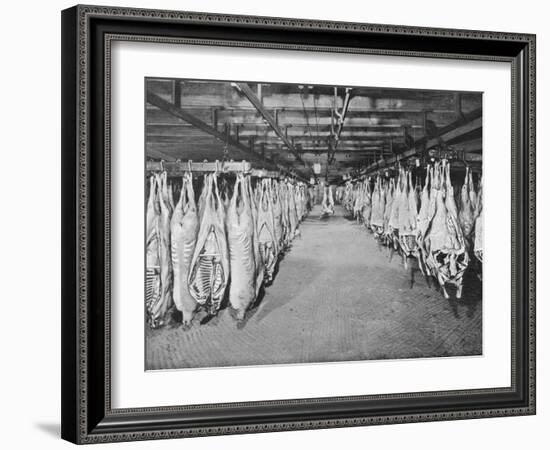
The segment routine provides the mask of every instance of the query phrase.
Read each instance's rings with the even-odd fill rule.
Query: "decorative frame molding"
[[[62,437],[76,443],[90,443],[291,430],[535,414],[535,35],[524,34],[248,16],[92,6],[75,6],[62,13],[63,128],[62,133],[63,214],[62,351]],[[117,40],[300,50],[511,62],[512,68],[512,326],[512,384],[510,388],[468,390],[222,404],[112,410],[110,399],[110,82],[111,43]],[[222,421],[213,412],[236,410],[234,421]],[[468,408],[440,404],[448,398],[465,403]],[[366,410],[346,409],[346,404],[363,402]],[[392,409],[381,404],[392,402],[408,406]],[[370,45],[348,45],[358,40]],[[92,150],[103,147],[101,155]],[[313,39],[312,29],[320,33]],[[260,420],[259,411],[266,416]]]

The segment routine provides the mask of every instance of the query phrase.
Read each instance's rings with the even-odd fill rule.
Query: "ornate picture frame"
[[[62,12],[62,437],[76,444],[323,428],[535,414],[535,36],[528,34],[445,29],[248,16],[240,16],[78,5]],[[358,54],[507,62],[511,64],[512,82],[512,174],[512,299],[511,386],[483,389],[315,398],[124,409],[113,409],[111,405],[111,351],[110,191],[111,177],[110,154],[111,44],[116,41],[154,42],[160,44],[186,44]]]

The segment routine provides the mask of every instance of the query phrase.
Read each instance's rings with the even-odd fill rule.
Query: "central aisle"
[[[398,254],[389,262],[386,248],[381,249],[364,227],[344,217],[344,210],[337,205],[334,215],[320,220],[320,207],[316,206],[300,226],[301,236],[297,237],[281,262],[273,284],[265,289],[265,296],[250,314],[243,327],[238,327],[227,309],[220,311],[219,316],[202,326],[196,319],[191,329],[169,328],[147,332],[149,337],[146,341],[146,367],[152,369],[316,362],[481,354],[481,302],[473,300],[466,281],[463,300],[447,300],[434,288],[429,288],[419,271],[413,286]]]

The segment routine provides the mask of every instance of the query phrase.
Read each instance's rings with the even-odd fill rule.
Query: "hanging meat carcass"
[[[207,307],[210,314],[215,315],[219,309],[229,278],[229,261],[227,243],[227,238],[225,230],[225,217],[224,206],[218,188],[216,174],[205,175],[202,200],[202,211],[199,211],[200,221],[198,237],[191,263],[188,282],[191,295],[199,304]]]
[[[281,200],[280,184],[277,180],[273,180],[272,188],[271,192],[273,209],[274,231],[277,247],[279,252],[283,251],[284,245],[284,231]]]
[[[475,257],[481,262],[483,262],[483,204],[482,185],[480,179],[479,190],[477,195],[476,210],[475,214],[476,218],[475,220],[474,253]]]
[[[228,184],[227,183],[225,179],[224,179],[222,184],[219,185],[223,204],[224,208],[224,211],[227,212],[230,204],[231,196],[229,192]]]
[[[160,303],[161,291],[160,264],[159,245],[159,228],[160,206],[158,195],[157,176],[150,176],[149,189],[149,194],[146,211],[146,300],[147,320],[150,325],[153,311],[158,303]]]
[[[321,200],[320,185],[318,184],[314,184],[316,185],[312,186],[312,196],[311,200],[312,202],[312,206],[315,205],[320,204]]]
[[[305,215],[305,197],[301,194],[303,194],[301,186],[298,184],[291,186],[291,193],[294,199],[295,210],[296,216],[296,228],[293,237],[294,238],[301,234],[299,226]]]
[[[288,204],[290,232],[290,240],[294,239],[296,235],[298,226],[298,217],[296,209],[296,201],[294,189],[292,184],[288,183],[288,188],[287,192],[288,198]]]
[[[262,260],[261,252],[259,243],[258,222],[258,206],[256,202],[256,194],[251,183],[250,177],[246,177],[244,180],[244,184],[248,189],[251,201],[251,208],[253,220],[253,245],[255,269],[255,277],[256,275],[255,283],[256,291],[255,296],[258,296],[260,289],[263,283],[265,267]]]
[[[474,215],[475,213],[477,208],[478,202],[478,195],[476,192],[473,180],[472,170],[469,171],[468,185],[468,189],[470,198],[470,202],[474,211]]]
[[[268,179],[263,179],[260,186],[261,194],[258,206],[258,234],[260,251],[263,263],[265,267],[265,277],[268,282],[272,280],[279,251],[275,231],[275,220],[273,210],[271,181]]]
[[[254,250],[254,221],[249,190],[243,175],[238,174],[233,193],[227,213],[227,226],[230,261],[231,281],[229,288],[229,301],[232,307],[236,312],[236,318],[240,320],[244,319],[245,314],[250,305],[254,302],[256,295],[256,268]]]
[[[296,183],[294,187],[295,188],[296,196],[297,211],[298,217],[299,222],[301,222],[306,212],[306,199],[304,186],[300,183]]]
[[[173,211],[175,207],[175,203],[173,197],[173,187],[172,183],[168,183],[167,186],[167,193],[168,203],[170,207],[170,210]]]
[[[315,190],[313,186],[309,186],[307,189],[308,199],[307,197],[308,202],[307,206],[308,212],[310,211],[315,203]]]
[[[392,217],[393,205],[395,199],[394,195],[395,189],[395,181],[392,177],[387,185],[385,193],[384,225],[384,229],[383,242],[387,245],[393,246],[393,227],[390,227],[390,221]]]
[[[380,239],[382,237],[384,230],[384,222],[385,200],[386,195],[382,183],[381,177],[379,175],[376,180],[371,198],[372,198],[372,207],[370,223],[371,230],[372,230],[376,239]]]
[[[404,181],[404,171],[400,167],[398,177],[395,183],[395,187],[393,193],[391,206],[386,232],[387,245],[392,245],[394,250],[397,250],[399,246],[399,224],[400,212],[402,208],[407,208],[408,204],[407,197],[403,195],[405,190]]]
[[[197,308],[198,304],[189,291],[188,280],[191,262],[197,239],[199,228],[199,223],[197,207],[194,193],[192,175],[187,172],[183,177],[179,200],[175,207],[171,221],[171,253],[174,276],[173,289],[173,297],[176,308],[182,313],[183,323],[186,326],[190,324]]]
[[[433,190],[433,167],[428,166],[426,170],[426,176],[424,186],[422,190],[420,201],[420,209],[417,216],[417,230],[416,237],[418,249],[419,249],[418,256],[419,265],[420,269],[424,275],[431,275],[430,268],[426,265],[427,257],[427,253],[425,250],[424,240],[432,218],[435,205],[433,201],[433,196],[430,195],[430,184]]]
[[[294,198],[296,213],[297,223],[299,224],[302,218],[303,211],[302,208],[302,203],[301,192],[298,186],[296,185],[292,185],[292,191]]]
[[[279,183],[279,199],[281,206],[281,220],[283,235],[283,246],[285,249],[289,245],[291,240],[290,231],[290,226],[289,209],[288,202],[289,204],[288,195],[288,187],[285,181],[284,182]]]
[[[471,248],[470,239],[473,231],[475,218],[475,206],[472,202],[472,198],[476,198],[475,193],[471,195],[470,189],[473,189],[473,183],[471,183],[471,175],[469,167],[466,167],[466,171],[463,185],[461,189],[460,202],[460,211],[458,217],[459,221],[467,247]]]
[[[206,210],[206,205],[207,197],[209,194],[209,189],[208,185],[210,182],[210,176],[212,175],[205,175],[203,178],[203,187],[200,194],[198,202],[199,222],[199,224],[202,220],[203,215]]]
[[[463,275],[469,263],[469,259],[461,229],[459,224],[454,201],[454,193],[450,178],[450,171],[449,164],[444,161],[441,168],[437,167],[432,182],[432,190],[434,210],[424,241],[427,257],[426,261],[439,283],[445,297],[450,298],[444,286],[448,283],[457,286],[457,298],[461,298]]]
[[[326,214],[334,214],[334,205],[332,201],[332,204],[330,200],[331,196],[331,193],[330,186],[324,186],[323,190],[322,209],[323,213]]]
[[[342,197],[342,204],[347,211],[351,213],[352,213],[353,209],[353,186],[351,182],[347,181],[343,190]],[[328,196],[327,198],[327,205],[328,203]]]
[[[167,172],[163,171],[159,176],[160,180],[159,186],[161,195],[158,200],[162,200],[167,209],[168,214],[171,217],[174,207],[172,191],[171,185],[169,185],[167,177]],[[162,202],[161,205],[162,207]]]
[[[303,214],[300,220],[304,220],[311,208],[311,202],[310,191],[305,184],[301,183],[300,184],[300,188],[303,205]]]
[[[412,175],[410,171],[404,174],[404,179],[405,183],[404,188],[401,193],[399,212],[399,229],[398,233],[399,239],[399,245],[403,254],[405,265],[407,267],[407,257],[415,257],[419,260],[419,255],[418,244],[416,238],[417,234],[418,216],[418,209],[416,189],[412,182]]]
[[[362,199],[361,186],[362,185],[358,184],[354,186],[353,193],[353,217],[357,220],[358,224],[361,219],[361,213],[363,205],[362,203],[363,197]]]
[[[305,185],[301,183],[301,191],[302,193],[304,214],[303,215],[302,220],[305,218],[311,209],[311,192],[309,188]]]
[[[159,195],[160,210],[161,212],[159,219],[159,246],[160,264],[161,286],[161,306],[155,314],[158,318],[158,326],[163,325],[166,318],[166,314],[173,304],[172,289],[173,291],[173,270],[171,258],[171,245],[170,224],[173,209],[171,205],[171,187],[169,190],[167,179],[167,173],[163,172],[160,176],[161,195]]]
[[[372,208],[371,191],[370,178],[368,178],[364,181],[362,190],[363,194],[363,204],[362,208],[361,213],[362,220],[367,229],[370,229],[370,223]]]
[[[147,304],[148,322],[153,329],[164,325],[166,318],[168,312],[173,303],[172,293],[173,283],[173,276],[171,256],[170,229],[171,214],[169,194],[167,182],[167,175],[164,171],[162,174],[155,175],[157,192],[156,201],[158,204],[158,214],[156,214],[156,236],[158,253],[159,281],[159,291],[158,296],[150,298],[152,301]]]
[[[327,186],[328,192],[328,203],[330,206],[330,207],[334,215],[334,210],[335,204],[333,194],[333,189],[331,185],[330,184]]]

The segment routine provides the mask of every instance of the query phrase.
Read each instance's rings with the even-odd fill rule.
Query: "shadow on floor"
[[[464,275],[463,280],[463,287],[462,296],[460,299],[456,298],[456,287],[449,285],[445,286],[450,297],[447,301],[455,318],[460,319],[460,310],[466,307],[466,317],[470,318],[473,317],[478,308],[481,306],[482,298],[482,283],[474,270],[468,269]],[[440,292],[442,292],[435,281],[436,289]]]
[[[37,428],[46,434],[58,438],[61,436],[61,427],[59,423],[38,423],[34,425],[37,427],[35,428]]]

